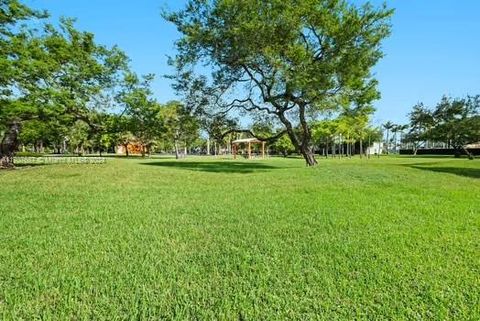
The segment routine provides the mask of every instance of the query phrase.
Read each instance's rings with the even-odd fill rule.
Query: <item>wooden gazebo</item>
[[[236,159],[239,145],[244,144],[246,144],[247,148],[247,158],[250,159],[252,158],[252,144],[261,144],[262,148],[261,151],[262,159],[266,158],[265,157],[265,142],[255,138],[248,138],[244,139],[240,139],[232,141],[232,148],[233,158]]]

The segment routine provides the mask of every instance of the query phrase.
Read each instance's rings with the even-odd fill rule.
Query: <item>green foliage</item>
[[[334,119],[329,119],[320,121],[312,122],[312,138],[316,145],[323,147],[324,152],[328,153],[333,144],[349,144],[353,147],[357,142],[360,146],[360,154],[364,151],[363,147],[367,145],[368,142],[372,143],[381,140],[381,133],[376,129],[371,127],[369,123],[369,116],[374,111],[370,108],[361,109],[361,108],[347,110]],[[353,154],[353,148],[349,150],[350,154]]]
[[[381,142],[382,140],[383,133],[381,129],[380,128],[368,127],[365,130],[365,139],[369,141],[371,143],[377,142]]]
[[[340,129],[338,120],[324,120],[322,121],[318,121],[312,124],[312,136],[314,141],[318,144],[325,142],[329,142],[333,140],[335,136],[339,134]]]
[[[4,96],[12,93],[12,89],[10,86],[20,79],[22,72],[18,67],[17,60],[14,58],[24,50],[23,44],[28,33],[18,25],[34,18],[43,18],[47,16],[46,12],[41,12],[33,10],[17,0],[0,0],[0,70],[3,70],[0,74],[0,96],[3,100]],[[0,113],[4,106],[0,105]],[[3,120],[0,116],[0,122]]]
[[[475,97],[470,97],[466,99],[451,99],[444,96],[436,107],[432,114],[434,121],[434,125],[429,131],[428,135],[432,140],[447,142],[456,149],[460,149],[470,143],[475,143],[480,141],[480,96]]]
[[[162,137],[174,143],[177,156],[178,158],[178,148],[180,143],[185,144],[184,146],[187,146],[198,138],[199,124],[196,118],[186,109],[184,105],[177,101],[171,101],[161,108],[159,114],[162,124],[161,122]]]
[[[279,138],[271,145],[274,150],[280,153],[285,157],[296,151],[295,148],[290,139],[285,133],[284,135],[283,135]]]
[[[114,86],[119,70],[125,66],[125,55],[116,48],[109,49],[95,43],[93,34],[76,30],[71,20],[63,19],[58,29],[46,24],[42,32],[37,33],[32,32],[12,41],[17,42],[17,52],[9,53],[15,56],[14,68],[19,77],[13,78],[9,86],[16,89],[3,97],[8,103],[6,108],[2,108],[2,118],[25,120],[32,119],[50,119],[55,116],[68,114],[77,119],[81,119],[88,122],[91,111],[100,108],[106,97],[107,91]]]
[[[75,147],[75,148],[80,155],[84,149],[85,148],[90,147],[89,134],[89,128],[87,124],[81,121],[76,121],[70,130],[68,136],[71,146]]]
[[[144,75],[141,80],[133,73],[128,73],[125,77],[122,89],[118,95],[117,100],[124,108],[124,113],[130,117],[129,122],[124,124],[125,127],[122,131],[130,132],[137,142],[141,144],[144,148],[142,153],[145,153],[145,148],[150,147],[161,134],[162,119],[160,114],[162,109],[161,105],[151,97],[153,94],[150,87],[154,77],[153,75]]]
[[[216,142],[221,144],[225,143],[225,138],[224,133],[234,130],[238,128],[238,120],[229,118],[222,115],[215,115],[211,117],[202,117],[201,122],[203,129],[208,133],[209,137],[213,138]],[[234,134],[232,131],[232,136]]]
[[[475,320],[480,318],[478,302],[480,259],[477,239],[480,226],[478,211],[480,163],[463,160],[435,158],[328,159],[315,169],[306,169],[302,160],[275,158],[263,161],[221,161],[205,157],[178,162],[167,159],[137,160],[109,159],[107,165],[51,165],[1,172],[0,265],[0,315],[3,320],[162,320]]]
[[[411,144],[415,152],[420,147],[421,143],[428,139],[428,132],[434,125],[434,121],[433,116],[429,110],[423,104],[419,103],[420,104],[415,105],[412,110],[409,114],[409,130],[405,136],[404,141]]]

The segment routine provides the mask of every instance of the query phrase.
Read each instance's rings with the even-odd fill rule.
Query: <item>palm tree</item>
[[[389,138],[390,130],[391,130],[396,126],[393,122],[389,121],[382,125],[383,127],[386,131],[386,143],[387,141],[386,153],[389,154]]]
[[[397,130],[400,134],[400,149],[402,149],[402,145],[403,141],[404,131],[408,129],[409,127],[409,125],[405,124],[403,125],[397,125]]]

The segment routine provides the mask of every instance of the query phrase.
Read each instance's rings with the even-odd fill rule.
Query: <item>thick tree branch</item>
[[[270,143],[274,142],[282,136],[288,131],[284,130],[283,130],[270,137],[263,137],[254,133],[251,129],[231,129],[221,134],[220,138],[222,138],[222,139],[229,134],[234,133],[246,133],[261,141],[265,142]]]

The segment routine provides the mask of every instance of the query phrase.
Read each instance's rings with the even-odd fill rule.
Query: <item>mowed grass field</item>
[[[171,159],[110,159],[104,165],[49,165],[0,172],[0,320],[412,320],[480,320],[480,162],[447,158],[385,158],[320,160],[318,168],[306,168],[300,159],[273,159],[258,161],[194,158],[178,161]]]

